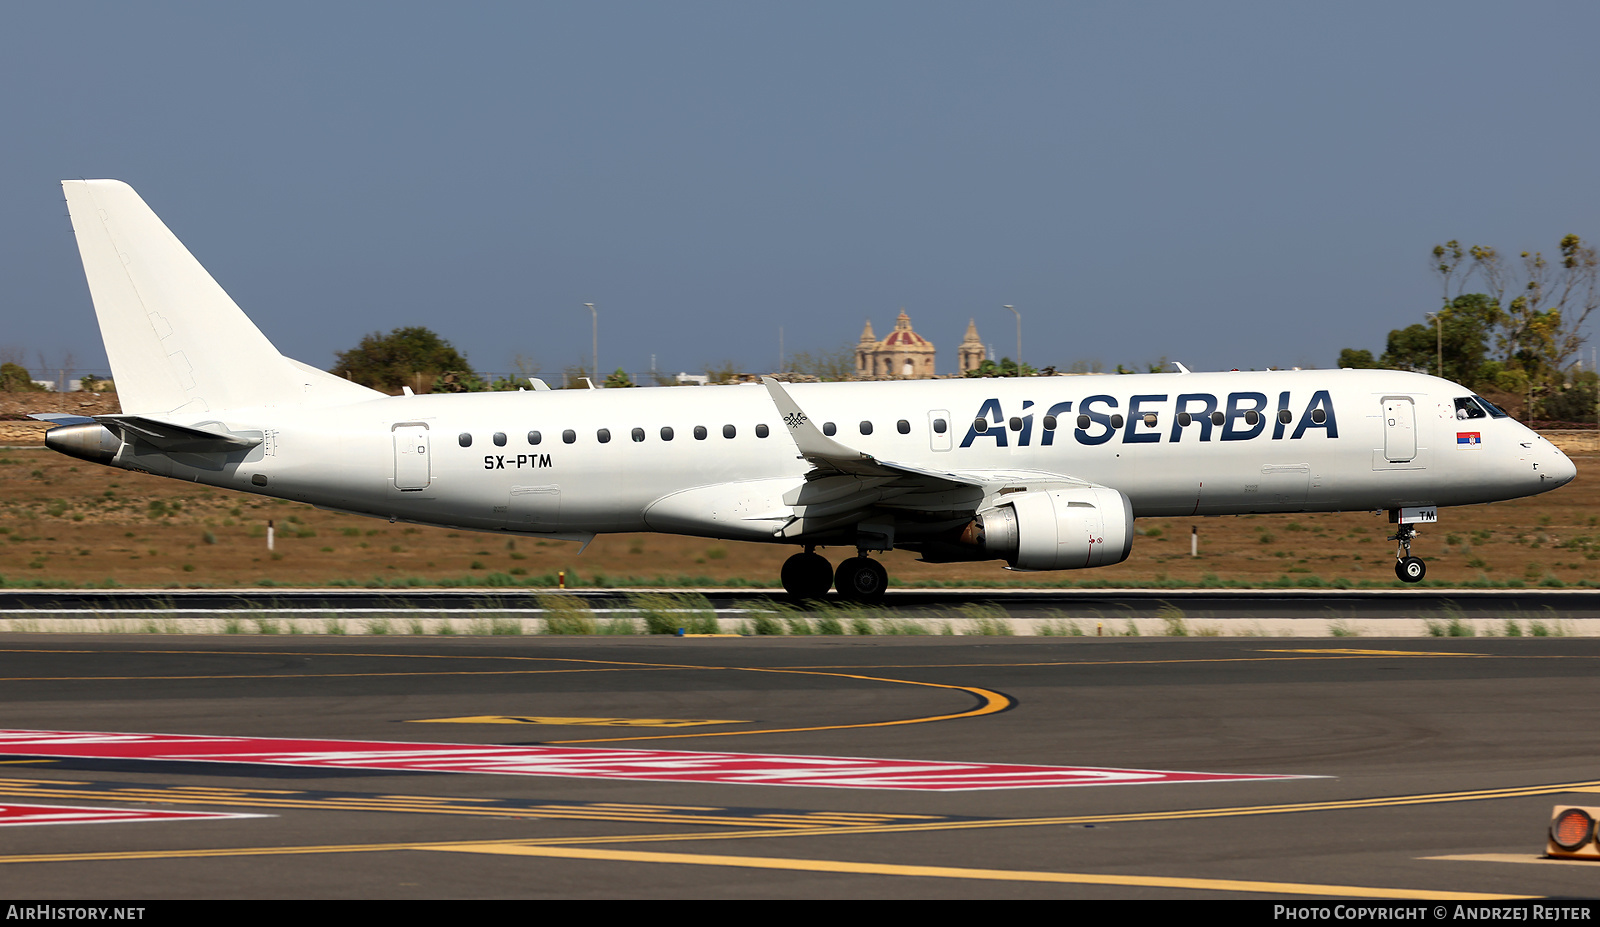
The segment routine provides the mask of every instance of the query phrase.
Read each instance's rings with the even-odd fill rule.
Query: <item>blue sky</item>
[[[904,305],[949,372],[968,317],[1000,353],[1016,353],[1011,303],[1023,313],[1024,358],[1033,364],[1146,363],[1166,355],[1197,369],[1332,364],[1342,346],[1380,350],[1388,329],[1420,321],[1440,300],[1427,252],[1445,239],[1550,253],[1564,233],[1600,238],[1597,183],[1600,5],[1589,3],[1187,3],[673,2],[632,3],[5,3],[0,12],[0,348],[48,365],[105,366],[57,180],[107,176],[131,182],[284,353],[323,367],[370,331],[425,324],[461,348],[480,370],[507,371],[520,353],[551,373],[589,358],[591,301],[599,307],[601,368],[697,370],[726,361],[753,371],[776,367],[780,326],[789,352],[852,344],[869,317],[881,336]]]

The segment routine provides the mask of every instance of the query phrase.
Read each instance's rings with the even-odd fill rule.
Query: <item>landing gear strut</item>
[[[833,583],[833,569],[825,558],[815,553],[814,547],[808,545],[804,552],[795,554],[784,562],[781,572],[781,582],[786,592],[792,597],[798,599],[819,599],[826,595]]]
[[[1411,524],[1398,524],[1397,534],[1387,539],[1400,542],[1395,570],[1398,579],[1408,583],[1420,582],[1425,576],[1426,568],[1423,559],[1410,555],[1410,545],[1417,532]]]

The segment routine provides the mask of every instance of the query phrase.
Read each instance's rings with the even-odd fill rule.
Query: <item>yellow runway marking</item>
[[[542,847],[520,842],[448,841],[149,851],[112,851],[0,856],[0,865],[24,863],[95,862],[165,859],[226,858],[384,852],[418,850],[607,861],[665,863],[799,871],[1045,883],[1374,898],[1462,900],[1514,899],[1540,897],[1263,881],[1207,879],[904,865],[827,860],[688,854],[567,847]]]
[[[1554,859],[1532,854],[1461,854],[1443,856],[1421,857],[1426,860],[1484,862],[1528,864],[1569,865],[1597,867],[1597,862],[1593,860],[1571,859]]]
[[[753,723],[749,721],[733,720],[690,719],[607,718],[589,717],[535,717],[513,716],[469,716],[453,718],[412,719],[406,723],[522,724],[576,726],[647,727],[690,727],[707,725]]]
[[[557,847],[540,847],[503,843],[427,847],[436,851],[623,862],[639,862],[850,874],[1154,888],[1391,899],[1496,900],[1538,897],[1528,896],[1259,881],[1163,877],[867,863],[833,860],[688,854]]]
[[[574,740],[551,740],[544,743],[565,745],[588,743],[604,743],[667,739],[742,736],[760,734],[806,732],[883,727],[926,723],[984,716],[1006,710],[1015,704],[1009,697],[993,691],[977,687],[944,684],[843,673],[824,673],[807,670],[733,667],[745,671],[827,676],[877,682],[952,690],[967,693],[979,699],[979,706],[968,711],[898,720],[741,731],[725,731]]]
[[[1479,657],[1490,656],[1485,654],[1453,652],[1441,652],[1358,649],[1295,649],[1265,650],[1261,652],[1270,653],[1321,654],[1351,656],[1407,656],[1430,657]]]
[[[57,780],[0,780],[0,798],[34,801],[53,800],[209,805],[279,810],[352,811],[536,819],[587,820],[658,825],[689,825],[719,828],[741,827],[782,832],[791,829],[854,829],[861,826],[941,819],[931,815],[818,811],[732,813],[718,807],[614,803],[553,803],[505,804],[496,799],[408,795],[318,795],[292,790],[244,789],[200,786],[125,786],[112,789],[92,787],[91,783]]]

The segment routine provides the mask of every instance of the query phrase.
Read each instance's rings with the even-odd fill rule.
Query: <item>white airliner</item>
[[[539,380],[518,392],[387,396],[282,356],[130,187],[114,180],[64,181],[65,194],[123,413],[65,420],[45,436],[49,448],[97,463],[409,523],[587,541],[599,533],[644,531],[789,544],[802,548],[782,568],[782,584],[792,595],[876,599],[887,587],[887,571],[867,554],[904,547],[932,562],[1002,560],[1015,570],[1065,570],[1116,564],[1129,556],[1136,517],[1387,509],[1397,526],[1397,576],[1411,583],[1424,577],[1424,562],[1409,553],[1416,523],[1435,521],[1437,507],[1501,501],[1552,490],[1574,479],[1575,466],[1558,448],[1459,384],[1420,374],[1365,369],[807,384],[551,391]],[[817,547],[855,548],[834,571]]]

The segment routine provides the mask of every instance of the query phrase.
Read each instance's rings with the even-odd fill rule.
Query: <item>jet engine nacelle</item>
[[[1014,570],[1032,571],[1077,569],[1118,564],[1130,555],[1133,533],[1133,516],[1130,498],[1116,490],[1100,486],[1069,489],[1026,492],[1006,496],[1002,504],[978,514],[962,538],[992,556],[1005,559]]]

